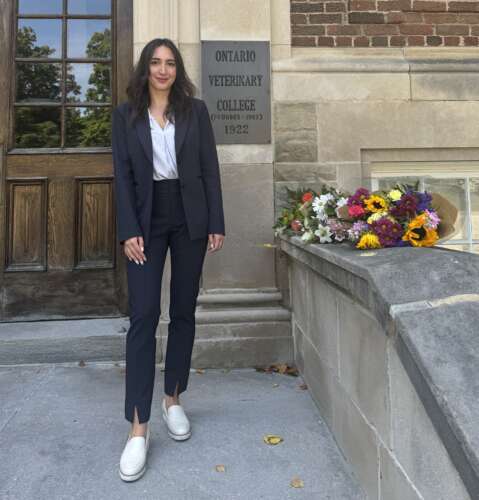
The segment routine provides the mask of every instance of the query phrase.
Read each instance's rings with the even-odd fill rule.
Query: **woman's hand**
[[[225,236],[221,234],[209,234],[208,237],[208,253],[211,253],[221,249],[223,245],[223,243]]]
[[[124,250],[125,254],[131,262],[133,260],[137,264],[142,264],[146,261],[146,257],[144,253],[144,242],[143,237],[139,236],[137,237],[133,237],[129,239],[124,242]]]

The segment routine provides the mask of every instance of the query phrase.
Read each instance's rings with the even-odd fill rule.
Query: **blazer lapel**
[[[147,112],[137,119],[135,123],[135,127],[140,141],[142,145],[147,157],[153,167],[153,154],[151,133],[148,112]]]
[[[136,121],[135,126],[139,139],[150,162],[153,166],[153,153],[151,133],[148,112],[147,112]],[[190,120],[182,116],[178,116],[178,118],[175,117],[175,148],[176,156],[178,157],[187,132]]]
[[[189,125],[190,119],[186,118],[183,116],[178,116],[177,119],[175,115],[175,146],[176,156],[178,157],[186,135],[187,130]],[[191,118],[191,112],[190,115]]]

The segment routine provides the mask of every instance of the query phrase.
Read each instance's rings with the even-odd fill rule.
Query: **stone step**
[[[246,290],[247,291],[226,289],[223,290],[219,289],[200,294],[197,301],[198,306],[198,310],[227,308],[232,307],[267,307],[280,305],[282,300],[282,293],[277,289],[273,288],[269,290],[262,289],[258,291]]]
[[[272,364],[279,362],[291,363],[293,356],[293,348],[290,323],[290,312],[283,307],[271,307],[237,308],[196,311],[196,331],[192,362],[193,367],[243,367]],[[73,362],[82,360],[87,361],[119,361],[125,359],[125,344],[129,323],[128,317],[113,318],[0,323],[0,365]],[[157,330],[157,346],[156,359],[159,364],[165,358],[169,323],[168,318],[161,318]]]

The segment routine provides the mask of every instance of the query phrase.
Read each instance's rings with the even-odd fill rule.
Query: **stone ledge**
[[[308,73],[321,72],[371,72],[376,73],[449,72],[479,72],[479,57],[477,48],[473,47],[469,48],[463,47],[459,50],[454,48],[404,48],[378,49],[368,48],[364,50],[343,48],[331,49],[313,47],[292,51],[292,57],[290,58],[272,61],[272,72],[304,72]]]
[[[366,251],[353,250],[348,244],[334,245],[306,245],[297,237],[280,236],[280,246],[287,254],[304,263],[330,281],[336,287],[363,305],[375,315],[395,341],[397,352],[424,407],[471,497],[479,499],[479,432],[477,425],[479,418],[479,385],[474,382],[479,369],[479,341],[476,334],[479,320],[478,298],[479,282],[479,256],[438,248],[401,248]]]

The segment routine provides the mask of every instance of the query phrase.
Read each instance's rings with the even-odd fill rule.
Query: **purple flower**
[[[424,211],[429,208],[430,208],[430,204],[432,200],[432,196],[429,193],[425,192],[424,193],[420,192],[416,192],[415,194],[416,196],[418,201],[417,206],[417,211],[420,212]]]
[[[334,236],[335,241],[341,242],[342,241],[346,238],[347,234],[347,230],[344,224],[339,221],[335,219],[331,219],[329,223],[329,227]]]
[[[398,223],[392,221],[386,217],[382,217],[371,224],[373,230],[378,237],[379,240],[382,247],[391,247],[396,246],[398,242],[401,238],[403,234],[403,230],[402,226]]]
[[[355,241],[359,239],[362,233],[368,231],[370,227],[368,223],[364,221],[360,220],[355,222],[354,222],[352,226],[348,231],[348,236],[350,240]]]
[[[440,222],[440,219],[436,211],[432,210],[427,210],[427,208],[424,212],[427,216],[427,222],[423,225],[426,227],[432,229],[436,229]]]
[[[402,196],[395,206],[390,209],[390,214],[394,217],[400,218],[409,217],[414,217],[417,210],[417,199],[410,191]]]
[[[358,188],[354,195],[350,196],[347,201],[347,205],[349,206],[358,205],[363,205],[363,201],[364,199],[369,197],[370,195],[370,191],[365,188]]]

